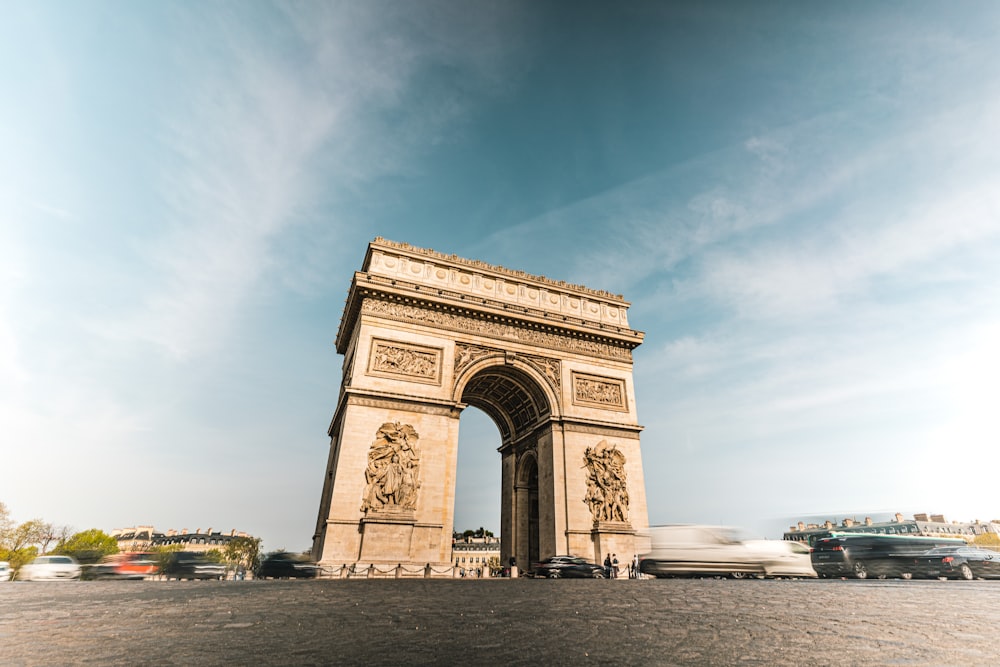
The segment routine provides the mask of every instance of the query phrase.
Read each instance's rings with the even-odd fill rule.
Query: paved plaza
[[[0,665],[144,664],[159,665],[317,665],[483,664],[488,665],[993,665],[1000,664],[1000,582],[673,579],[669,580],[401,580],[195,582],[155,581],[12,583],[0,585]]]

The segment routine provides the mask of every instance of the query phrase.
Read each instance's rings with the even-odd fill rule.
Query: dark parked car
[[[966,545],[962,539],[858,533],[835,533],[827,537],[816,540],[811,552],[812,566],[820,577],[842,577],[846,576],[862,579],[873,577],[882,578],[889,577],[910,578],[915,572],[915,559],[929,550],[938,547],[958,547]]]
[[[592,563],[582,558],[573,556],[553,556],[534,565],[533,572],[535,577],[546,578],[606,578],[604,567]]]
[[[226,572],[225,565],[210,560],[203,554],[196,552],[182,552],[170,553],[166,555],[165,563],[160,567],[160,573],[168,579],[224,579]]]
[[[316,563],[301,555],[283,552],[279,552],[266,557],[261,563],[257,572],[257,578],[314,578],[318,576],[320,568]]]
[[[1000,578],[1000,553],[973,546],[951,546],[931,549],[916,559],[914,576],[929,578],[937,578],[941,577],[971,580],[975,578]]]

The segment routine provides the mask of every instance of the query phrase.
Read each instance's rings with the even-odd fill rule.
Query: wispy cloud
[[[422,97],[423,109],[405,108],[407,97],[425,68],[442,64],[461,67],[470,81],[500,81],[509,47],[496,39],[468,50],[470,40],[501,34],[487,27],[489,17],[466,12],[466,30],[453,33],[433,24],[431,14],[348,4],[337,8],[290,5],[270,18],[283,26],[281,42],[262,40],[259,24],[251,28],[243,14],[198,10],[184,21],[192,37],[226,35],[222,41],[189,41],[176,53],[177,67],[194,82],[173,97],[173,107],[164,111],[162,140],[175,157],[161,175],[168,230],[144,244],[142,252],[157,272],[134,311],[116,321],[92,325],[111,338],[149,341],[176,359],[190,359],[214,348],[226,336],[245,301],[261,287],[262,276],[278,274],[287,287],[299,270],[289,259],[311,261],[301,269],[305,282],[321,258],[296,250],[294,257],[285,257],[281,238],[302,229],[324,242],[325,264],[334,265],[344,258],[341,241],[363,242],[354,220],[336,218],[336,200],[380,176],[405,169],[409,156],[434,142],[443,128],[461,118],[470,102],[457,98],[430,103]],[[333,204],[334,216],[316,219],[319,199]],[[466,53],[479,56],[473,63],[461,61]]]

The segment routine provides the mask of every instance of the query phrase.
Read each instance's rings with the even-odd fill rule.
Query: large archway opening
[[[496,537],[500,537],[501,477],[501,457],[498,451],[501,445],[499,430],[493,420],[483,410],[470,406],[461,412],[458,445],[458,459],[456,471],[456,481],[454,531],[460,534],[466,530],[475,530],[481,527],[493,532]]]
[[[474,371],[462,390],[460,401],[481,411],[493,422],[500,435],[499,445],[501,478],[499,523],[501,543],[501,558],[505,567],[512,559],[524,570],[540,559],[540,501],[538,444],[553,411],[550,400],[539,381],[527,371],[500,359],[492,359]],[[456,522],[460,514],[460,499],[456,498]],[[460,433],[460,442],[465,438]]]

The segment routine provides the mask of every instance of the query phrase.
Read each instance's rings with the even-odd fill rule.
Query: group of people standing
[[[606,577],[613,579],[619,578],[620,573],[619,562],[617,554],[613,554],[606,555],[603,565]],[[639,578],[638,560],[637,554],[628,565],[628,572],[627,574],[629,579],[635,579]]]

